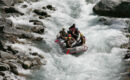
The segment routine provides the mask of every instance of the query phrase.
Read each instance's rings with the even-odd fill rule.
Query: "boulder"
[[[0,50],[5,50],[4,43],[4,42],[0,40]]]
[[[10,69],[9,67],[10,66],[6,64],[0,63],[0,71],[6,71]]]
[[[32,11],[38,15],[42,16],[46,16],[47,18],[48,14],[47,12],[36,9],[34,9],[36,10]]]
[[[8,59],[6,60],[11,59],[16,59],[17,57],[11,54],[6,52],[0,51],[0,58],[4,59]]]
[[[12,67],[11,72],[17,75],[19,75],[19,73],[17,69],[18,68],[13,68]]]
[[[47,5],[47,7],[46,5],[47,9],[55,11],[55,8],[51,5]]]
[[[125,59],[130,59],[130,53],[127,53],[124,58]]]
[[[12,27],[13,25],[12,21],[8,19],[2,18],[0,18],[0,24],[1,30],[3,26],[3,31],[5,27]]]
[[[29,20],[29,22],[33,22],[34,25],[40,25],[44,27],[43,23],[41,21],[37,20]]]
[[[36,37],[31,39],[34,41],[42,41],[44,39],[41,37]]]
[[[3,4],[5,6],[12,6],[17,3],[21,3],[25,0],[0,0],[0,4]]]
[[[21,12],[16,9],[17,8],[11,7],[5,7],[4,10],[6,13],[17,13],[21,15],[23,15],[25,14]]]
[[[0,4],[3,4],[5,6],[12,6],[14,4],[14,0],[0,0]]]
[[[31,31],[37,33],[41,34],[44,33],[44,27],[40,26],[35,27],[31,28]]]
[[[5,76],[5,73],[1,71],[0,74],[1,76]]]
[[[46,7],[44,6],[43,5],[42,9],[46,10]]]
[[[102,0],[94,6],[93,11],[97,14],[103,16],[119,17],[130,17],[130,1],[128,0]]]
[[[2,26],[4,25],[0,26],[0,33],[1,33],[5,32],[2,30],[4,30],[4,26]]]
[[[29,7],[25,4],[21,6],[23,7],[21,8],[25,8]]]
[[[42,63],[40,59],[38,58],[34,58],[32,62],[33,67],[34,66],[38,66],[42,65]]]
[[[30,55],[36,56],[39,54],[37,52],[33,52],[29,54],[32,54]]]
[[[24,61],[22,65],[24,69],[28,69],[31,68],[32,64],[32,62],[30,61]]]

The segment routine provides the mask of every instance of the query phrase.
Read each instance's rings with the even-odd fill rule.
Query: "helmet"
[[[82,36],[84,35],[80,33],[81,38]]]
[[[68,37],[71,37],[71,34],[69,34]]]

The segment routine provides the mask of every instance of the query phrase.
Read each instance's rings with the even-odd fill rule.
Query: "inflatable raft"
[[[64,45],[63,41],[59,39],[56,39],[55,41],[58,45],[59,43],[59,45],[62,49],[63,52],[67,54],[72,54],[81,53],[87,51],[88,48],[87,45],[84,44],[84,45],[74,47],[70,48],[66,48]]]

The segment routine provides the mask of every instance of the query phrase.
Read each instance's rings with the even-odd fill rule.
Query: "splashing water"
[[[27,2],[23,3],[26,4],[30,7],[23,9],[21,7],[22,3],[21,5],[16,5],[16,7],[26,14],[26,15],[19,17],[10,17],[10,19],[12,19],[15,24],[24,24],[33,25],[28,22],[29,19],[38,19],[37,17],[33,17],[34,13],[28,12],[32,9],[41,9],[44,5],[51,4],[56,7],[56,11],[54,12],[48,11],[51,15],[52,17],[47,19],[41,20],[47,26],[46,30],[46,34],[44,36],[45,40],[47,41],[48,45],[52,47],[52,51],[48,53],[44,53],[45,56],[48,63],[39,70],[34,72],[29,80],[119,80],[120,78],[120,73],[122,65],[121,61],[123,50],[119,48],[122,43],[128,42],[126,38],[120,30],[121,29],[115,29],[114,27],[122,26],[119,28],[122,28],[126,26],[124,25],[118,25],[118,23],[115,23],[112,27],[104,25],[101,25],[96,22],[97,21],[99,17],[94,15],[91,14],[93,14],[92,9],[94,5],[95,4],[89,4],[84,0],[41,0],[41,1],[33,3],[25,3]],[[76,23],[76,25],[79,29],[85,36],[87,41],[87,44],[89,48],[88,51],[81,55],[77,57],[71,55],[67,55],[63,53],[62,52],[59,47],[59,46],[54,43],[55,38],[59,31],[62,27],[65,27],[66,29],[74,23]]]

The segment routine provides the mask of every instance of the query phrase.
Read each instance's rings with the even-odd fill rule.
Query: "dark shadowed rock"
[[[4,9],[6,13],[17,13],[21,15],[23,15],[25,14],[19,11],[13,7],[5,7]]]
[[[30,61],[24,61],[22,65],[24,69],[28,69],[31,68],[32,64],[32,62]]]
[[[17,75],[19,75],[19,73],[17,69],[18,68],[13,68],[12,67],[11,72]]]
[[[47,5],[47,7],[46,5],[47,9],[55,11],[55,8],[51,5]]]
[[[101,0],[99,3],[94,6],[93,10],[96,14],[104,16],[120,17],[130,17],[130,1],[128,0]]]
[[[43,16],[39,16],[39,19],[45,19],[47,17]]]
[[[46,7],[43,6],[42,9],[46,10]]]
[[[29,22],[33,22],[35,26],[36,25],[40,25],[44,27],[43,23],[41,21],[37,20],[29,20]]]
[[[37,15],[46,16],[48,15],[47,12],[36,9],[33,11],[33,12],[37,14]]]
[[[5,32],[2,30],[4,30],[4,26],[2,26],[4,25],[0,26],[0,33],[1,33]]]
[[[1,77],[2,76],[5,76],[5,73],[4,72],[0,72]]]
[[[9,66],[6,64],[0,63],[0,71],[5,71],[9,70]]]
[[[25,8],[29,7],[25,4],[21,6],[23,7],[21,8]]]
[[[0,50],[5,50],[4,46],[4,42],[0,40]]]
[[[39,54],[36,52],[32,52],[34,53],[30,53],[31,55],[36,56]]]
[[[40,26],[35,27],[31,28],[31,31],[37,33],[41,34],[44,33],[44,27]]]
[[[125,59],[130,59],[130,53],[127,53],[124,58]]]

